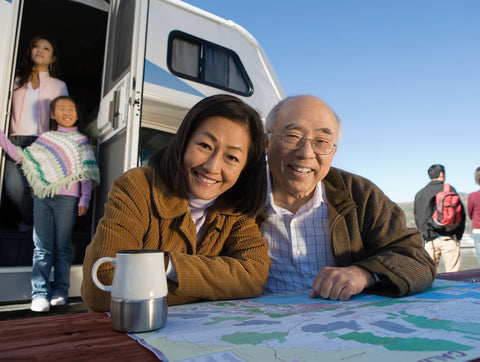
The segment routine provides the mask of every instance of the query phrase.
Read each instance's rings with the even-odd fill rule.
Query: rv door
[[[2,118],[0,120],[0,129],[7,133],[8,131],[8,125],[10,118],[10,91],[13,82],[14,66],[14,56],[17,43],[16,30],[17,32],[17,20],[21,11],[21,5],[19,1],[8,1],[0,0],[0,49],[2,49],[0,57],[0,114]],[[0,190],[2,189],[4,164],[5,160],[5,156],[0,156]],[[1,201],[1,191],[0,193],[0,203]]]
[[[127,170],[138,165],[138,148],[143,86],[143,74],[145,55],[147,18],[149,1],[113,0],[110,5],[106,50],[103,75],[102,97],[97,121],[98,133],[98,141],[97,160],[99,164],[101,175],[101,183],[95,194],[95,202],[93,232],[104,211],[104,207],[111,184],[120,175]]]

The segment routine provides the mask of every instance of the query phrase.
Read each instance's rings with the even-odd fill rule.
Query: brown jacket
[[[372,272],[384,277],[385,282],[371,292],[392,297],[398,297],[417,293],[423,291],[431,286],[436,274],[436,265],[425,250],[420,232],[414,228],[407,228],[405,215],[402,209],[388,198],[380,189],[367,179],[338,169],[332,168],[325,178],[325,188],[329,205],[330,233],[332,248],[337,266],[358,265]]]
[[[330,223],[330,242],[336,266],[343,266],[358,265],[382,277],[383,283],[372,288],[369,292],[392,297],[398,297],[417,293],[423,291],[432,285],[436,272],[436,265],[425,250],[420,232],[414,228],[407,228],[405,215],[401,208],[393,202],[376,186],[370,181],[364,178],[332,167],[323,181],[328,202],[328,208]],[[260,225],[265,220],[266,214],[262,214],[257,218]]]
[[[191,217],[187,200],[178,198],[168,191],[161,178],[149,167],[139,167],[126,172],[115,181],[111,188],[103,217],[100,221],[93,240],[87,247],[83,268],[82,296],[90,309],[97,311],[108,311],[110,306],[110,294],[99,289],[94,285],[91,276],[91,269],[96,260],[104,256],[116,256],[116,250],[141,249],[161,249],[168,252],[176,272],[178,283],[168,281],[169,292],[168,303],[172,305],[205,300],[216,300],[255,297],[262,293],[268,274],[270,262],[265,241],[253,219],[234,212],[231,208],[223,206],[217,201],[210,207],[205,221],[201,238],[196,243],[196,228]],[[114,271],[110,263],[105,263],[99,268],[98,277],[101,282],[108,285],[112,282]]]

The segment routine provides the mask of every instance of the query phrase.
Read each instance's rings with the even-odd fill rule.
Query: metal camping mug
[[[103,257],[96,261],[92,269],[92,277],[96,286],[100,289],[111,293],[110,314],[112,329],[123,332],[145,332],[161,328],[166,324],[168,306],[167,301],[168,290],[164,262],[164,253],[160,250],[123,250],[117,252],[116,257]],[[113,263],[115,270],[112,285],[105,285],[100,282],[97,275],[98,269],[105,262]]]

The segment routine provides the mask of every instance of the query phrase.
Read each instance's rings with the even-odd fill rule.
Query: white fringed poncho
[[[35,195],[41,198],[49,197],[57,195],[62,189],[71,187],[74,183],[85,181],[91,179],[94,185],[99,184],[100,178],[98,166],[91,146],[88,137],[77,131],[67,133],[63,133],[56,131],[51,131],[42,134],[38,138],[32,145],[23,149],[19,148],[19,154],[22,159],[22,169]]]

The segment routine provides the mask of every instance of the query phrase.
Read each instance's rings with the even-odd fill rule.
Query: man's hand
[[[367,270],[357,266],[353,265],[348,267],[323,267],[315,279],[309,297],[311,298],[320,297],[332,300],[348,300],[354,295],[361,293],[364,289],[372,286],[375,282],[373,275]]]

